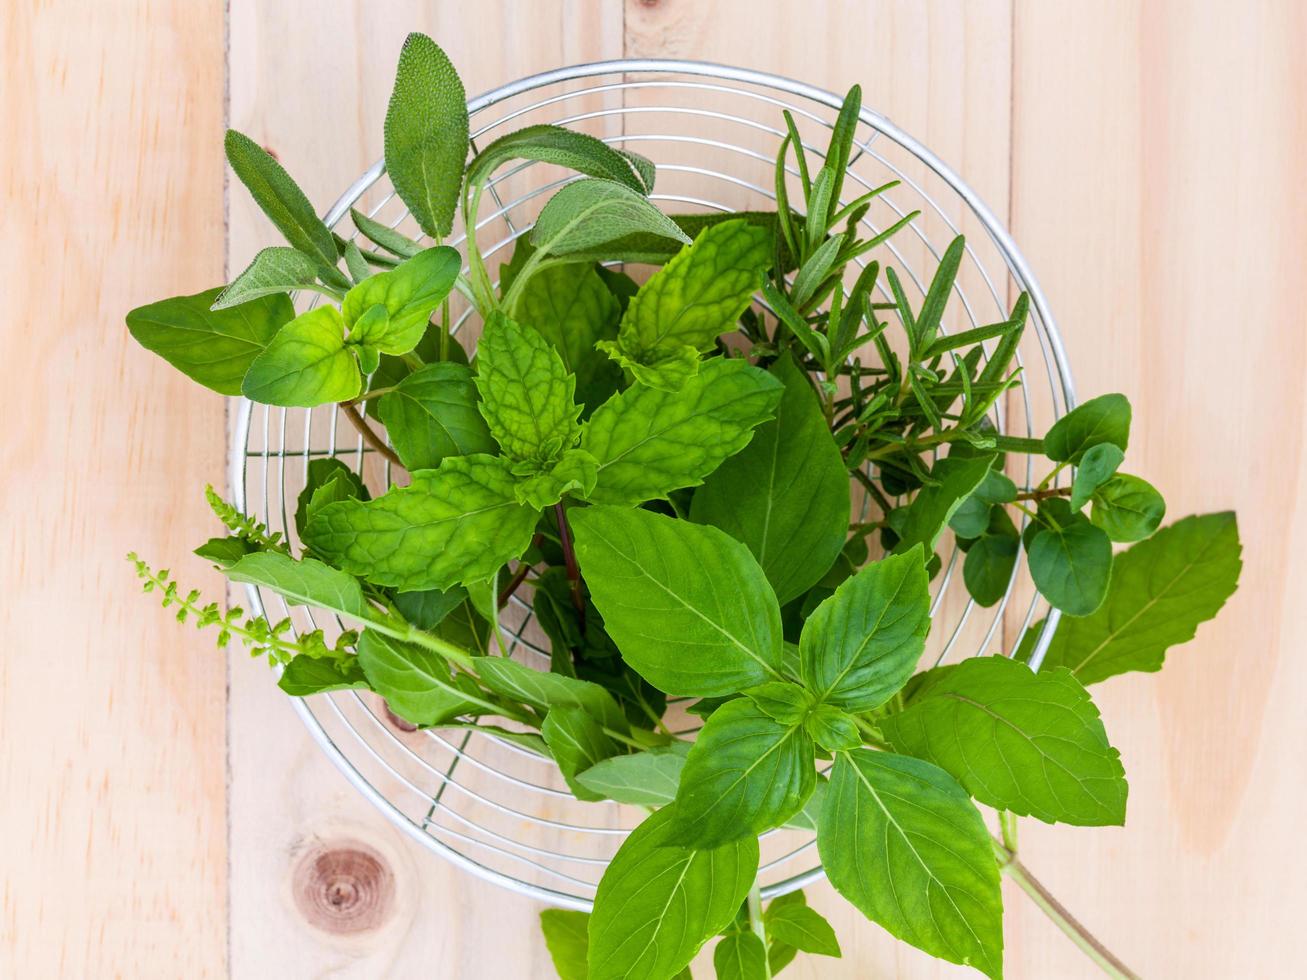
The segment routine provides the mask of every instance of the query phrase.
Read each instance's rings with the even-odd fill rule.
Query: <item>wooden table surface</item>
[[[1025,828],[1027,863],[1130,964],[1148,978],[1297,978],[1307,969],[1297,930],[1307,912],[1304,759],[1307,742],[1307,510],[1304,506],[1307,333],[1302,297],[1307,254],[1307,6],[1299,2],[818,2],[663,0],[456,3],[265,0],[101,0],[97,3],[8,1],[0,8],[3,352],[10,415],[0,449],[0,977],[551,977],[532,902],[473,879],[412,845],[363,802],[313,746],[262,664],[224,656],[146,601],[123,555],[132,547],[216,594],[222,583],[187,551],[214,531],[199,489],[225,479],[225,405],[129,343],[122,314],[136,304],[217,284],[271,238],[224,176],[220,134],[228,123],[273,148],[315,201],[325,204],[380,154],[384,106],[402,36],[422,29],[450,51],[473,93],[545,67],[624,55],[699,58],[759,67],[838,90],[861,81],[866,102],[940,153],[1007,222],[1039,276],[1058,317],[1082,395],[1121,389],[1136,405],[1132,459],[1166,494],[1173,514],[1237,507],[1246,553],[1241,591],[1159,675],[1128,675],[1095,690],[1132,782],[1127,829]],[[818,886],[811,902],[837,921],[844,960],[806,959],[786,973],[797,978],[966,976],[890,940]],[[1093,976],[1071,945],[1014,890],[1006,893],[1009,977]]]

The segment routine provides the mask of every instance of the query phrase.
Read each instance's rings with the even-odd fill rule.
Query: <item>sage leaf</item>
[[[357,657],[347,656],[340,659],[321,658],[302,653],[293,656],[283,669],[277,684],[283,692],[294,697],[306,697],[314,694],[345,690],[369,690],[370,686]]]
[[[588,790],[600,797],[627,804],[656,807],[668,804],[675,798],[686,756],[690,748],[688,743],[676,741],[665,747],[652,747],[643,751],[605,759],[577,775],[577,781]]]
[[[312,514],[327,503],[338,500],[355,499],[369,500],[370,495],[360,476],[342,461],[335,458],[321,458],[308,461],[305,486],[297,497],[294,521],[297,532],[302,536]]]
[[[819,820],[818,850],[831,885],[868,917],[896,937],[942,959],[974,967],[995,980],[1001,980],[1003,940],[999,873],[988,831],[966,792],[946,773],[929,763],[906,757],[862,749],[838,755]]]
[[[1047,652],[1040,672],[1066,666],[1086,686],[1128,671],[1154,672],[1162,668],[1167,648],[1189,642],[1201,623],[1213,618],[1236,588],[1242,565],[1240,540],[1233,511],[1188,517],[1157,532],[1154,536],[1131,547],[1116,557],[1107,598],[1095,613],[1083,618],[1063,618]]]
[[[905,710],[879,720],[880,730],[897,751],[935,764],[953,776],[973,798],[988,805],[1045,821],[1088,826],[1123,825],[1128,791],[1118,752],[1110,745],[1098,711],[1082,684],[1066,668],[1034,673],[1023,664],[1000,656],[970,658],[955,665],[935,668],[923,675]]]
[[[575,798],[586,801],[596,801],[604,798],[602,794],[591,790],[576,778],[579,773],[590,768],[600,761],[623,752],[621,745],[605,732],[602,722],[583,709],[572,707],[555,707],[550,710],[539,730]]]
[[[467,183],[473,186],[484,184],[494,170],[508,161],[516,159],[542,162],[557,165],[591,177],[603,178],[620,183],[641,194],[649,192],[645,179],[637,169],[635,161],[593,136],[554,125],[538,124],[509,133],[496,139],[475,156],[467,168]]]
[[[227,309],[261,297],[283,293],[317,284],[318,265],[314,258],[294,248],[284,247],[270,247],[260,251],[245,270],[217,295],[212,305],[213,310]]]
[[[477,392],[469,368],[453,362],[441,362],[427,365],[403,377],[391,391],[378,399],[378,412],[397,454],[409,471],[435,468],[447,457],[496,452],[497,446],[479,410]]]
[[[706,941],[730,926],[755,879],[759,855],[757,839],[748,838],[710,850],[697,850],[673,844],[669,836],[672,809],[665,808],[651,815],[629,835],[606,869],[598,887],[589,929],[589,980],[664,980],[686,967]]]
[[[982,454],[975,456],[949,456],[937,461],[931,471],[933,483],[923,487],[903,512],[902,522],[897,528],[899,540],[894,549],[896,554],[904,554],[920,543],[928,554],[932,553],[941,534],[963,503],[984,481],[996,458],[995,454]]]
[[[769,980],[770,974],[767,965],[767,951],[761,939],[753,932],[733,931],[720,939],[713,951],[713,965],[717,980]]]
[[[1112,444],[1124,452],[1127,448],[1131,418],[1131,406],[1125,396],[1120,394],[1106,394],[1083,403],[1061,418],[1048,430],[1043,440],[1045,454],[1054,461],[1078,464],[1089,449],[1099,444]]]
[[[550,908],[540,912],[541,929],[555,970],[561,980],[587,980],[588,974],[587,955],[589,914],[580,911]]]
[[[250,364],[241,386],[241,392],[254,402],[287,407],[314,407],[321,404],[351,400],[360,394],[362,379],[358,363],[344,341],[345,324],[338,308],[325,304],[302,314],[282,327],[266,348]]]
[[[1163,497],[1152,485],[1139,477],[1127,474],[1116,474],[1095,489],[1090,516],[1091,522],[1103,530],[1113,542],[1134,542],[1146,538],[1156,530],[1165,516],[1166,506]]]
[[[491,318],[478,345],[476,385],[481,395],[480,410],[503,453],[516,460],[549,463],[574,445],[579,435],[579,407],[575,401],[575,377],[569,373],[557,350],[536,332],[525,328],[499,313]]]
[[[1101,443],[1086,450],[1079,463],[1073,483],[1070,503],[1072,510],[1080,510],[1094,495],[1097,490],[1110,480],[1124,460],[1124,452],[1113,443]]]
[[[422,246],[418,243],[392,228],[368,217],[352,207],[350,211],[352,220],[360,233],[373,243],[401,258],[410,258],[422,251]]]
[[[336,269],[338,254],[332,233],[318,215],[305,195],[277,160],[250,138],[234,130],[228,130],[225,139],[225,150],[229,164],[256,202],[294,249],[311,257],[319,265],[319,272],[336,273],[333,279],[348,282]]]
[[[570,511],[577,557],[595,604],[627,663],[654,686],[669,694],[708,697],[733,693],[779,677],[782,638],[779,606],[763,574],[746,548],[720,531],[645,511],[609,506],[596,506]]]
[[[345,501],[328,504],[310,520],[304,534],[304,542],[338,566],[369,581],[407,591],[450,588],[455,585],[483,581],[527,549],[537,520],[536,512],[518,503],[513,492],[514,479],[505,460],[480,454],[445,458],[438,469],[416,471],[411,486],[393,489],[371,502]]]
[[[170,298],[134,309],[127,314],[126,321],[130,334],[141,346],[158,355],[193,380],[223,395],[240,395],[242,381],[251,364],[266,348],[281,328],[295,318],[294,308],[286,295],[277,293],[221,310],[210,309],[222,291],[221,287],[193,295]]]
[[[645,233],[688,243],[689,239],[673,221],[664,215],[640,193],[621,183],[597,178],[585,178],[564,186],[545,204],[531,232],[531,242],[538,250],[555,255],[564,255],[598,247],[626,235]]]
[[[598,408],[583,428],[581,446],[598,461],[598,479],[591,499],[598,503],[633,504],[665,496],[675,489],[697,485],[726,459],[746,446],[756,426],[771,418],[782,394],[781,384],[770,375],[737,359],[713,358],[704,362],[699,373],[677,393],[633,385]]]
[[[343,248],[343,256],[351,279],[357,284],[368,278],[371,273],[371,269],[362,251],[354,241],[345,241]]]
[[[486,710],[477,695],[476,687],[465,674],[456,680],[448,662],[438,654],[411,643],[404,642],[371,629],[364,631],[358,645],[358,660],[373,690],[384,698],[393,713],[415,725],[435,726],[464,714]]]
[[[384,152],[387,174],[395,189],[425,234],[438,239],[449,234],[458,200],[469,143],[468,117],[464,87],[447,55],[428,36],[412,32],[404,42],[384,123]]]
[[[424,337],[431,316],[449,294],[460,269],[461,259],[455,250],[445,245],[422,251],[390,270],[372,275],[348,291],[342,303],[342,313],[347,324],[352,326],[371,308],[381,305],[388,314],[384,332],[365,338],[367,342],[385,354],[400,355],[412,351]]]
[[[799,811],[811,796],[815,783],[815,751],[812,739],[799,724],[786,725],[774,720],[749,698],[741,698],[720,707],[707,721],[688,754],[674,805],[674,840],[702,848],[713,847],[746,837],[753,837],[782,824]]]
[[[770,371],[785,386],[773,420],[760,424],[748,445],[713,471],[695,493],[690,512],[691,520],[716,526],[746,544],[766,574],[782,605],[805,593],[827,572],[843,547],[848,531],[850,507],[849,475],[807,377],[789,356],[784,356]]]
[[[851,712],[869,711],[883,704],[908,681],[921,655],[930,622],[928,583],[920,547],[905,554],[889,557],[867,565],[839,586],[831,597],[822,602],[807,620],[800,638],[800,672],[804,684],[819,701],[825,701]]]
[[[1031,577],[1039,591],[1052,605],[1073,616],[1088,616],[1101,605],[1107,592],[1113,561],[1111,542],[1106,533],[1094,525],[1082,514],[1072,512],[1067,501],[1056,498],[1041,502],[1039,510],[1043,521],[1026,545]]]
[[[791,946],[800,951],[837,958],[843,956],[833,927],[818,912],[805,904],[793,903],[776,906],[774,901],[768,909],[764,919],[769,939]]]

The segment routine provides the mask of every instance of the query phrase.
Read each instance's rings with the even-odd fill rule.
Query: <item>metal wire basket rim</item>
[[[515,96],[550,85],[605,75],[633,73],[683,74],[764,86],[838,110],[844,98],[833,92],[774,73],[713,62],[684,59],[614,59],[567,66],[525,76],[468,100],[469,116]],[[889,118],[864,106],[858,119],[898,143],[947,183],[971,209],[999,249],[1010,272],[1025,285],[1055,364],[1067,412],[1077,405],[1074,382],[1061,337],[1038,280],[1012,237],[979,195],[930,149],[894,124]],[[291,698],[292,705],[315,742],[354,787],[396,827],[424,847],[438,847],[450,862],[479,878],[560,907],[590,912],[593,902],[543,885],[512,879],[443,843],[414,824],[350,762],[301,698]],[[254,402],[239,397],[229,462],[229,482],[236,507],[247,510],[243,450],[248,437]],[[347,188],[322,218],[330,228],[340,221],[360,194],[385,174],[385,158],[379,159]],[[761,890],[765,899],[800,888],[824,876],[821,864]],[[1061,618],[1060,610],[1051,607],[1029,660],[1035,670],[1041,664]],[[262,615],[265,610],[256,586],[248,584],[246,590],[253,613]]]

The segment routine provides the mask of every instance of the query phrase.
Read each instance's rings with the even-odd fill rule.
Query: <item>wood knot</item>
[[[338,842],[316,846],[301,857],[293,871],[292,886],[295,903],[308,922],[317,928],[333,934],[356,934],[376,929],[386,920],[393,905],[395,886],[394,875],[382,856],[370,847],[356,842]]]

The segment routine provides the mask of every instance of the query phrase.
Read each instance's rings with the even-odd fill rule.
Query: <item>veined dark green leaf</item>
[[[755,878],[759,855],[757,839],[741,840],[713,850],[699,851],[672,844],[669,835],[672,810],[667,807],[651,815],[627,838],[607,868],[597,890],[589,931],[589,980],[664,980],[686,967],[706,941],[724,930],[733,920]]]
[[[1098,712],[1086,690],[1067,669],[1033,673],[1023,664],[1001,656],[973,658],[925,673],[905,710],[877,722],[894,749],[932,763],[949,772],[976,800],[994,807],[1045,821],[1089,826],[1124,824],[1127,787],[1118,752],[1110,745]]]
[[[415,725],[437,725],[466,713],[487,710],[476,700],[478,693],[476,687],[465,674],[456,679],[448,662],[438,654],[416,645],[397,640],[369,628],[359,640],[358,659],[373,690],[384,698],[394,713]]]
[[[664,747],[653,747],[640,752],[609,758],[578,774],[577,781],[587,789],[603,798],[627,804],[658,807],[669,803],[675,798],[686,757],[690,747],[688,743],[676,741]]]
[[[852,712],[870,711],[884,703],[906,683],[920,658],[929,626],[929,592],[922,551],[918,547],[907,553],[869,564],[839,586],[831,597],[820,604],[805,623],[800,639],[800,671],[804,684],[817,698]]]
[[[313,258],[320,266],[319,271],[334,271],[339,257],[332,234],[318,215],[307,198],[286,171],[269,153],[248,137],[234,130],[228,130],[225,139],[225,150],[229,164],[259,206],[295,249]],[[343,276],[337,271],[334,278],[344,280]]]
[[[915,759],[863,749],[838,755],[819,820],[818,849],[831,884],[857,908],[896,937],[944,960],[973,966],[995,980],[1001,980],[1003,940],[999,874],[988,831],[966,792],[946,773],[931,764]]]
[[[241,386],[241,392],[251,400],[265,404],[289,407],[314,407],[322,404],[351,400],[359,395],[362,385],[359,364],[345,343],[344,333],[346,325],[339,310],[331,305],[322,305],[302,314],[281,328],[265,349],[250,364]]]
[[[675,489],[697,485],[726,459],[746,446],[756,426],[771,418],[783,391],[777,379],[739,359],[712,358],[704,362],[698,374],[676,393],[634,385],[599,407],[583,428],[581,446],[599,461],[598,481],[591,499],[601,503],[633,504],[665,496]]]
[[[1116,559],[1107,598],[1093,615],[1082,618],[1063,617],[1045,657],[1042,669],[1068,667],[1083,684],[1090,684],[1133,670],[1153,672],[1161,669],[1167,648],[1191,641],[1200,623],[1213,618],[1236,588],[1242,564],[1237,525],[1233,511],[1187,517],[1121,553]]]
[[[962,504],[984,481],[996,457],[993,453],[962,457],[950,456],[936,462],[930,473],[936,484],[924,486],[908,506],[904,514],[903,524],[898,527],[899,541],[895,546],[895,553],[903,554],[919,543],[930,554],[943,531]]]
[[[978,537],[985,534],[990,524],[994,506],[1015,501],[1017,494],[1017,488],[1011,479],[991,468],[976,488],[953,513],[949,521],[950,528],[961,538]]]
[[[416,471],[411,486],[392,490],[370,502],[346,501],[329,504],[309,521],[304,538],[307,544],[339,566],[370,581],[408,591],[449,588],[457,584],[484,581],[527,549],[537,520],[537,512],[518,503],[513,491],[514,479],[505,460],[480,454],[444,458],[439,469]]]
[[[983,607],[992,607],[1006,594],[1020,551],[1020,535],[1005,510],[999,507],[992,509],[986,531],[967,550],[963,568],[964,582],[971,597]]]
[[[1092,523],[1103,530],[1111,540],[1118,542],[1135,542],[1147,537],[1155,531],[1165,516],[1166,506],[1161,494],[1148,482],[1136,476],[1117,473],[1094,490],[1090,517]]]
[[[314,258],[294,248],[284,247],[270,247],[260,251],[245,270],[217,295],[212,305],[213,310],[227,309],[260,297],[284,293],[317,283],[318,265]]]
[[[604,798],[602,794],[591,790],[577,779],[577,774],[589,769],[601,761],[620,754],[623,750],[621,745],[605,731],[601,721],[583,709],[574,707],[556,707],[549,710],[540,731],[569,787],[578,800],[596,801]]]
[[[433,590],[397,592],[393,599],[396,610],[410,624],[425,631],[434,631],[460,606],[468,601],[467,591],[460,586],[447,591]],[[475,642],[458,644],[475,649],[480,648],[481,644]]]
[[[460,269],[461,258],[455,250],[445,245],[420,251],[391,270],[370,276],[347,292],[342,305],[342,313],[347,324],[354,326],[366,311],[379,304],[390,314],[382,335],[367,337],[365,341],[384,353],[398,355],[412,351],[422,339],[432,314],[450,292]]]
[[[1113,444],[1123,451],[1127,449],[1131,417],[1131,406],[1125,396],[1120,394],[1108,394],[1086,401],[1061,418],[1048,430],[1043,441],[1045,454],[1052,460],[1078,464],[1087,450],[1096,445],[1107,443]]]
[[[588,974],[587,955],[589,914],[579,911],[550,908],[541,912],[540,919],[543,936],[556,972],[561,980],[587,980]]]
[[[425,233],[437,239],[450,233],[461,186],[468,147],[468,117],[464,87],[448,56],[427,36],[412,32],[404,42],[384,125],[384,151],[387,173],[395,189]]]
[[[491,318],[478,345],[476,385],[481,394],[480,410],[502,451],[512,459],[549,463],[575,444],[578,437],[580,408],[575,401],[575,377],[569,373],[557,350],[538,333],[523,327],[499,313]]]
[[[349,499],[370,500],[370,495],[360,476],[338,458],[321,458],[308,461],[305,486],[297,498],[294,522],[297,532],[302,535],[313,512],[328,502]]]
[[[850,506],[849,475],[811,386],[789,355],[779,360],[771,371],[785,387],[774,419],[759,426],[748,445],[713,471],[692,499],[691,520],[716,526],[747,545],[765,572],[782,605],[809,590],[832,565],[843,546],[848,530]]]
[[[477,392],[468,368],[452,361],[426,365],[401,379],[392,391],[379,398],[378,411],[398,455],[410,471],[436,468],[445,457],[496,452],[497,446],[478,408]]]
[[[564,255],[592,249],[627,235],[644,233],[684,242],[690,241],[681,229],[638,192],[623,184],[598,178],[585,178],[564,186],[544,206],[531,233],[531,242],[538,249],[553,255]]]
[[[1082,457],[1074,478],[1070,500],[1072,510],[1080,510],[1094,495],[1096,491],[1111,479],[1124,459],[1124,452],[1117,446],[1111,443],[1101,443],[1089,448]]]
[[[189,296],[174,297],[134,309],[127,314],[126,322],[131,335],[141,346],[158,355],[193,380],[223,395],[240,395],[242,381],[251,364],[262,353],[284,325],[294,319],[295,313],[288,297],[281,293],[265,296],[224,310],[211,310],[212,305],[223,291],[221,287]]]
[[[1054,606],[1073,616],[1085,616],[1095,611],[1103,602],[1112,572],[1113,560],[1111,542],[1106,533],[1094,525],[1083,514],[1072,512],[1066,499],[1054,498],[1040,503],[1040,514],[1051,526],[1039,526],[1027,541],[1027,557],[1032,579],[1042,595]]]
[[[590,177],[603,178],[621,183],[642,194],[647,193],[646,182],[632,160],[593,136],[554,125],[540,124],[526,127],[500,137],[488,145],[475,156],[467,168],[467,180],[470,185],[484,184],[494,170],[508,161],[517,159],[543,162],[564,167]]]
[[[724,705],[708,719],[687,757],[674,807],[674,837],[678,842],[702,848],[713,847],[745,837],[754,837],[787,821],[801,809],[813,792],[816,777],[814,742],[801,725],[778,723],[748,698],[739,698]]]
[[[574,448],[565,451],[556,462],[525,478],[514,488],[518,501],[541,511],[559,502],[564,494],[573,493],[581,499],[588,498],[597,481],[598,467],[597,461],[587,451]]]
[[[284,693],[294,697],[305,697],[313,694],[352,689],[363,690],[371,689],[357,657],[347,656],[340,659],[320,658],[301,653],[296,655],[286,664],[278,681],[278,685]]]
[[[578,560],[608,631],[630,666],[663,692],[704,697],[730,694],[779,676],[781,652],[780,609],[763,573],[745,547],[716,529],[675,520],[648,511],[609,506],[596,506],[570,511]]]
[[[767,966],[767,951],[761,939],[752,932],[734,931],[721,938],[713,951],[714,970],[717,980],[767,980],[770,976]]]

